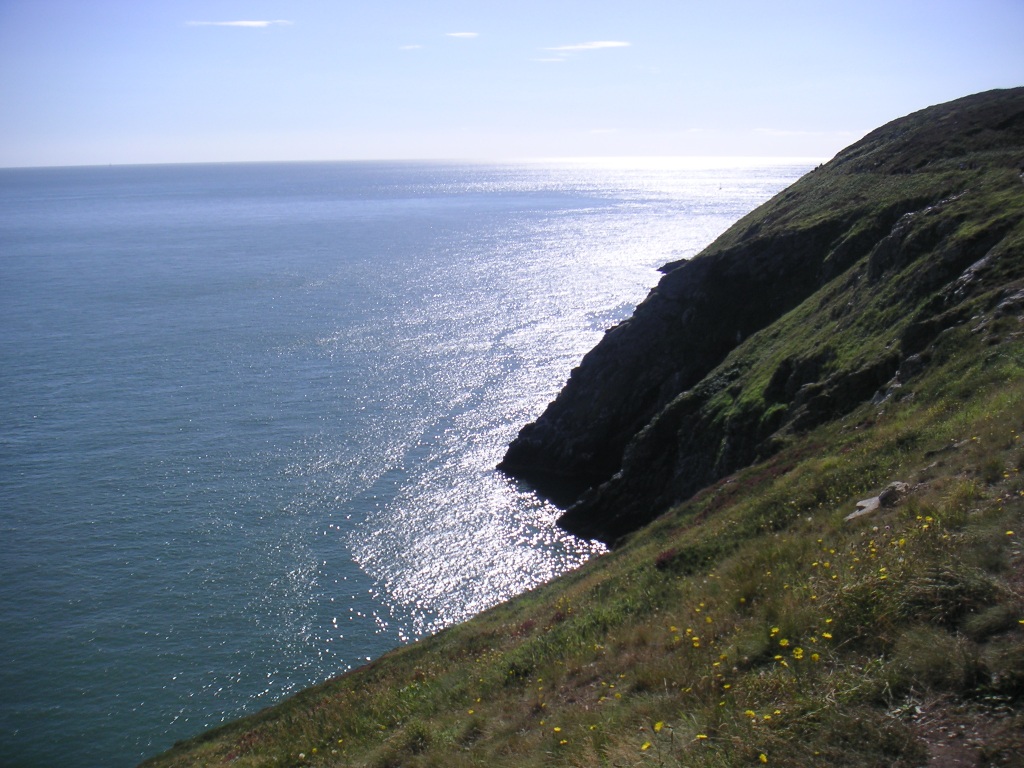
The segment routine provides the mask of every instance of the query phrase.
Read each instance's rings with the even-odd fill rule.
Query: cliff
[[[505,467],[555,489],[565,480],[590,486],[563,518],[567,527],[620,545],[546,585],[237,721],[206,731],[143,763],[147,768],[395,766],[498,767],[661,765],[673,768],[864,766],[1022,765],[1024,747],[1024,232],[1024,89],[981,94],[917,113],[877,130],[738,223],[698,257],[672,266],[632,319],[612,330],[576,370],[562,394],[510,449]]]
[[[665,276],[629,320],[611,329],[573,372],[559,396],[536,421],[523,428],[499,467],[553,496],[567,487],[579,489],[559,524],[578,535],[614,542],[714,481],[773,454],[789,436],[851,412],[857,406],[905,383],[927,364],[930,344],[945,330],[969,321],[979,308],[974,301],[992,286],[1020,276],[1021,174],[1024,169],[1024,88],[979,94],[917,112],[880,127],[740,221],[694,259],[664,266]]]

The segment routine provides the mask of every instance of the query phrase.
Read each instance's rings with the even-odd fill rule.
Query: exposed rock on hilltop
[[[710,483],[773,453],[790,435],[842,416],[873,397],[880,404],[929,364],[934,340],[955,326],[973,322],[981,332],[999,316],[1020,316],[1024,273],[1024,88],[987,92],[917,112],[879,128],[740,221],[694,259],[664,266],[665,276],[629,320],[611,329],[575,370],[560,395],[534,423],[527,425],[509,448],[500,468],[549,492],[569,485],[584,489],[559,522],[573,533],[613,542]]]

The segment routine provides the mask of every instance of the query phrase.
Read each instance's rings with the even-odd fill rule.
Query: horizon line
[[[101,163],[91,162],[56,164],[0,165],[0,171],[12,170],[129,167],[205,165],[304,164],[365,164],[382,163],[495,165],[512,164],[574,163],[635,164],[652,165],[656,163],[678,164],[683,161],[694,162],[734,162],[743,161],[767,164],[784,163],[825,163],[832,157],[808,155],[723,154],[637,155],[618,155],[594,155],[532,156],[495,158],[435,157],[321,158],[297,159],[207,160],[154,161],[148,162],[117,162]]]

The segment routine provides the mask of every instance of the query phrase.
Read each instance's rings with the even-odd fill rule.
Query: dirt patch
[[[1024,731],[1020,716],[1007,707],[996,706],[979,709],[955,702],[946,698],[936,698],[923,703],[911,705],[908,712],[910,728],[926,746],[928,754],[927,768],[977,768],[998,767],[1024,768]]]

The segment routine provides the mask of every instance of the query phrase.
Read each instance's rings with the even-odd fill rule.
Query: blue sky
[[[378,0],[222,1],[162,0],[0,0],[0,166],[267,160],[374,159],[513,159],[530,157],[700,155],[829,157],[876,126],[920,108],[983,90],[1024,85],[1024,0],[835,0],[754,2],[750,0],[520,0],[516,2]]]

